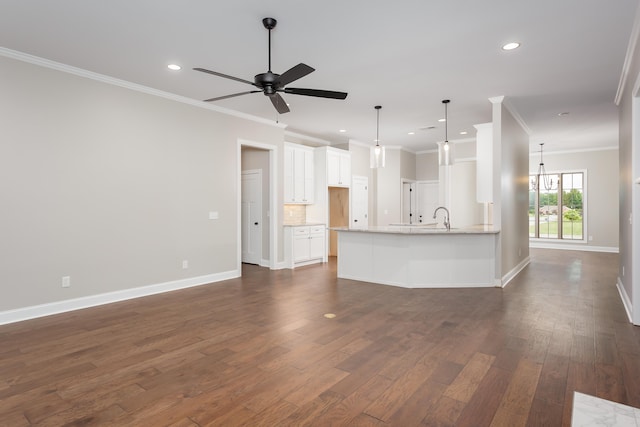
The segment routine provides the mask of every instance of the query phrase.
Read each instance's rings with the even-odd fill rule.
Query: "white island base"
[[[338,229],[338,277],[355,280],[411,288],[501,287],[501,281],[496,278],[496,250],[498,231],[473,228],[447,231],[385,227],[373,229]]]

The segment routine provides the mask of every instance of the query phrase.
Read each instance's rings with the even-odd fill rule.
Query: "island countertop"
[[[358,228],[344,227],[332,227],[329,229],[341,232],[378,233],[393,234],[413,234],[417,235],[426,234],[496,234],[501,231],[492,225],[482,224],[458,228],[453,227],[449,230],[442,226],[435,226],[432,224],[424,225],[399,225],[377,226],[371,226]]]

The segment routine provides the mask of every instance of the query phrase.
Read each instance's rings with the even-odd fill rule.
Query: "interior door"
[[[260,264],[262,259],[262,177],[261,170],[242,171],[241,195],[242,223],[242,263]]]
[[[353,176],[352,181],[351,214],[352,220],[349,227],[356,228],[368,228],[368,178],[364,176]]]

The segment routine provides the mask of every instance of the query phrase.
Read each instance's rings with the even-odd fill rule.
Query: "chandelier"
[[[543,160],[543,149],[544,143],[540,143],[540,161],[538,170],[537,175],[531,178],[531,186],[534,191],[540,190],[544,189],[544,190],[548,191],[552,189],[554,184],[553,180],[546,172]]]

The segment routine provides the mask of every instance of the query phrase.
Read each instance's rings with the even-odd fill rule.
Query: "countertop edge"
[[[415,227],[399,226],[400,227],[388,226],[384,226],[379,228],[360,228],[338,227],[331,227],[328,229],[340,232],[372,233],[385,234],[414,235],[430,235],[477,234],[497,234],[501,231],[498,229],[480,229],[472,227],[455,228],[448,231],[443,228]]]

